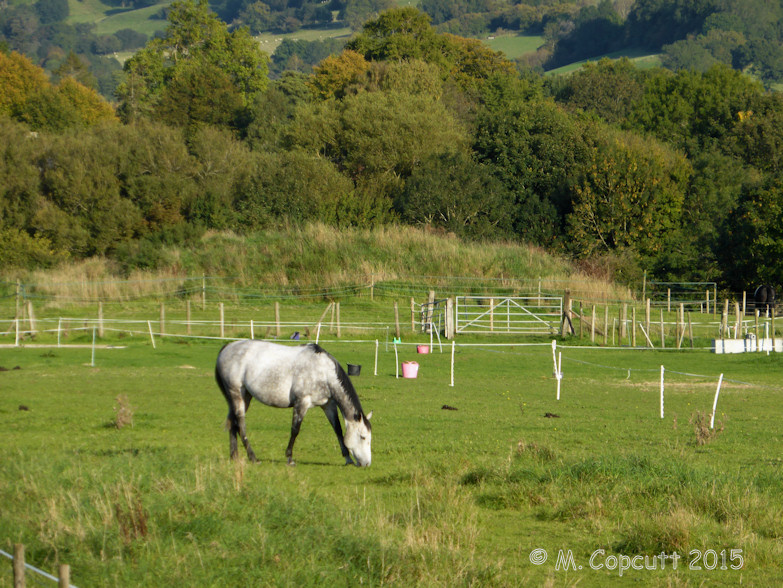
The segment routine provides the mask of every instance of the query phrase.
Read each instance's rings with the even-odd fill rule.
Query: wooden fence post
[[[224,309],[224,303],[220,302],[219,305],[219,311],[220,333],[220,337],[223,338],[225,337],[225,332]]]
[[[620,335],[620,340],[624,341],[627,336],[627,319],[628,315],[627,310],[627,303],[623,303],[621,310],[622,314],[621,316]]]
[[[410,300],[411,322],[411,332],[415,334],[415,323],[416,325],[415,316],[415,301],[413,297],[411,297]]]
[[[692,325],[691,316],[690,312],[688,312],[688,329],[689,331],[690,345],[692,349],[694,346],[694,342]]]
[[[454,302],[453,298],[448,298],[446,302],[445,330],[445,337],[448,339],[455,339],[454,312]]]
[[[14,547],[13,574],[14,584],[14,588],[25,588],[25,572],[24,549],[24,544],[15,544]]]
[[[33,307],[32,301],[28,299],[27,303],[28,317],[31,337],[32,336],[36,335],[36,322]]]
[[[637,337],[636,332],[636,311],[635,306],[632,306],[632,326],[631,324],[632,341],[631,345],[635,348],[637,343],[636,338]]]
[[[333,308],[334,302],[332,301],[331,300],[316,323],[317,324],[315,325],[322,324],[325,317],[328,312]]]
[[[191,301],[187,299],[186,304],[186,332],[189,337],[191,334]]]
[[[759,310],[755,308],[754,312],[755,324],[755,336],[756,340],[757,350],[758,352],[760,349],[759,334]]]
[[[340,301],[336,302],[336,308],[337,334],[337,338],[341,338],[341,329],[340,308]]]
[[[575,334],[571,318],[572,308],[572,302],[570,289],[566,289],[564,292],[564,306],[563,315],[561,319],[561,336],[565,336],[566,332],[568,328],[568,334],[572,335]]]
[[[435,292],[434,290],[430,290],[428,296],[428,305],[426,315],[426,319],[425,332],[429,333],[431,330],[431,325],[432,323],[434,310]]]
[[[714,317],[716,313],[717,315],[717,287],[715,284],[713,287],[713,307]]]
[[[685,317],[684,304],[680,303],[678,315],[678,324],[677,345],[677,349],[681,349],[681,343],[684,338],[685,332]]]
[[[70,566],[67,564],[61,564],[59,567],[58,584],[59,588],[70,588]]]
[[[163,337],[165,330],[165,305],[162,301],[160,305],[159,329],[161,337]]]
[[[280,307],[279,302],[275,301],[275,317],[276,331],[276,335],[278,338],[281,336],[280,313]]]
[[[661,343],[661,348],[665,350],[665,330],[663,314],[663,310],[661,307],[660,314],[660,321]]]
[[[18,278],[16,281],[16,292],[15,301],[16,299],[15,308],[15,318],[20,319],[20,312],[21,290],[21,283]]]
[[[608,346],[609,326],[609,308],[608,303],[605,307],[604,320],[604,346]]]
[[[395,299],[394,304],[395,329],[395,336],[396,338],[400,338],[400,333],[399,312],[398,303]]]
[[[104,322],[103,309],[103,305],[101,301],[99,301],[98,306],[98,336],[102,338],[104,337]]]

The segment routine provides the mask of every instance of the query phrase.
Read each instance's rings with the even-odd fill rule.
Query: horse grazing
[[[218,354],[215,373],[217,382],[228,404],[229,409],[226,425],[229,431],[231,459],[237,456],[237,433],[241,438],[249,460],[257,461],[246,434],[245,416],[252,397],[271,407],[293,408],[293,419],[290,438],[286,451],[288,465],[294,465],[292,450],[303,419],[309,408],[320,405],[336,433],[346,465],[353,464],[352,455],[358,466],[369,466],[371,462],[371,426],[369,421],[372,413],[364,414],[357,394],[348,376],[336,359],[316,344],[293,347],[255,340],[243,340],[226,344]],[[346,431],[344,438],[337,410],[343,414]]]

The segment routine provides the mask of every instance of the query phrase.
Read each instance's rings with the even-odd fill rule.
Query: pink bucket
[[[418,362],[411,361],[402,362],[402,368],[403,378],[416,379],[419,366]]]
[[[420,354],[428,354],[429,352],[429,346],[425,345],[418,345],[417,348],[417,352]]]

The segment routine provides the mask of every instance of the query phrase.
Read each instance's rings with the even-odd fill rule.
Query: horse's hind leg
[[[223,376],[220,366],[218,365],[215,371],[215,375],[216,381],[227,402],[229,410],[226,423],[226,427],[229,432],[230,450],[230,458],[234,460],[237,456],[237,435],[240,434],[247,451],[249,458],[255,461],[255,456],[249,446],[246,435],[245,428],[245,415],[249,402],[249,395],[243,390],[230,385]],[[248,399],[243,397],[248,395]]]
[[[249,407],[250,401],[252,397],[248,392],[244,391],[242,392],[243,399],[243,409],[241,413],[238,417],[238,431],[246,451],[248,458],[251,462],[256,462],[258,461],[254,452],[251,447],[247,437],[245,421],[245,415]],[[233,446],[236,451],[236,436],[233,439]]]
[[[339,418],[336,404],[331,400],[326,404],[322,408],[334,431],[338,439],[342,455],[345,459],[345,465],[353,465],[349,450],[347,448],[344,443],[343,433]]]
[[[247,453],[248,459],[253,462],[258,461],[251,447],[246,433],[245,416],[250,399],[250,395],[244,392],[242,392],[243,399],[238,399],[239,394],[228,393],[226,396],[229,406],[229,411],[226,424],[229,431],[230,449],[230,459],[236,459],[238,452],[237,436],[240,437]]]
[[[226,426],[229,431],[230,449],[230,458],[235,459],[237,455],[237,434],[239,430],[238,419],[232,408],[230,408],[227,418]]]

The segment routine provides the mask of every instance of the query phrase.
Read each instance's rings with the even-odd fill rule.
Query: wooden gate
[[[455,329],[457,333],[475,333],[554,334],[558,332],[563,312],[563,297],[541,296],[494,298],[478,296],[460,296],[456,298],[455,313]]]

